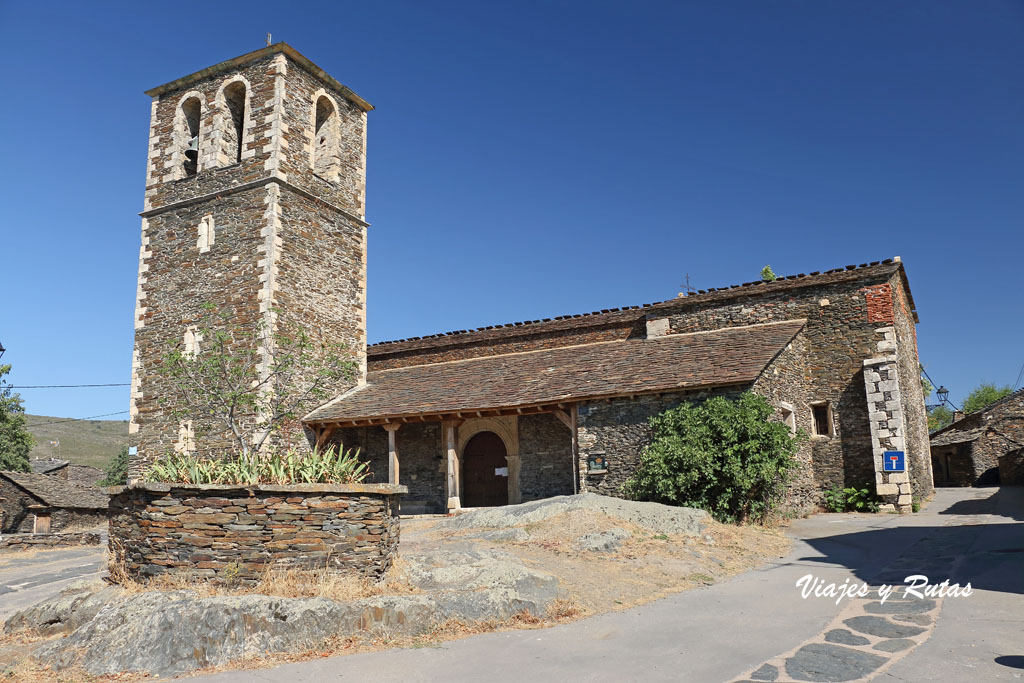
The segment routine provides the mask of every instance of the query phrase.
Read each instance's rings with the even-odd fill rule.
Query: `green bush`
[[[770,421],[774,410],[764,397],[746,392],[736,400],[714,397],[701,403],[683,404],[650,419],[654,441],[642,452],[638,469],[625,486],[625,493],[635,499],[705,509],[720,521],[761,520],[777,506],[783,496],[789,471],[795,465],[794,454],[805,436],[801,433],[794,435],[784,423]]]
[[[335,483],[342,484],[359,483],[368,476],[367,464],[358,460],[358,451],[336,449],[332,446],[326,450],[301,453],[292,449],[283,452],[275,449],[258,452],[250,456],[239,455],[217,460],[205,458],[192,453],[179,453],[169,454],[152,465],[146,476],[149,481],[194,484],[243,484],[247,485],[309,483]]]
[[[102,486],[118,486],[127,484],[127,474],[129,462],[129,451],[127,446],[123,446],[118,453],[110,462],[107,467],[105,478],[98,483]]]
[[[834,486],[823,494],[825,505],[828,510],[832,512],[879,512],[879,504],[875,495],[869,486],[840,488],[839,486]]]

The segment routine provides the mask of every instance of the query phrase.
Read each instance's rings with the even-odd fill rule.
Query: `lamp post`
[[[1,359],[6,349],[3,346],[1,342],[0,345],[0,357]]]
[[[944,386],[940,386],[936,393],[937,396],[940,401],[940,404],[945,404],[947,403],[949,391]]]

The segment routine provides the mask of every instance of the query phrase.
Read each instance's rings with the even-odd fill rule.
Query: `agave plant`
[[[369,475],[367,463],[359,461],[359,449],[344,450],[341,446],[316,449],[309,453],[302,453],[295,449],[267,449],[254,455],[239,455],[223,459],[208,459],[193,453],[171,453],[155,462],[147,473],[147,478],[152,481],[192,484],[235,484],[244,485],[310,483],[359,483]]]

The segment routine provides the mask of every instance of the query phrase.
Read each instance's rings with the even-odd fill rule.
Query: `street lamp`
[[[940,386],[940,387],[936,392],[937,396],[940,401],[940,404],[946,404],[949,392],[944,386]]]
[[[0,357],[1,359],[6,349],[3,346],[1,342],[0,345]]]

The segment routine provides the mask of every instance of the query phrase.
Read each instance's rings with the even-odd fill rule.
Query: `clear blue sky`
[[[928,372],[958,401],[981,380],[1013,385],[1024,358],[1021,273],[1024,205],[1024,3],[1010,0],[891,2],[830,1],[582,2],[323,2],[124,3],[16,2],[0,2],[7,65],[3,70],[0,254],[3,264],[0,333],[15,385],[128,382],[149,108],[143,90],[262,46],[266,32],[288,42],[376,106],[369,123],[369,334],[370,342],[661,300],[675,296],[685,273],[698,289],[750,281],[767,262],[782,275],[902,256],[920,314],[920,353]],[[128,410],[128,389],[23,390],[28,411],[75,418]]]

